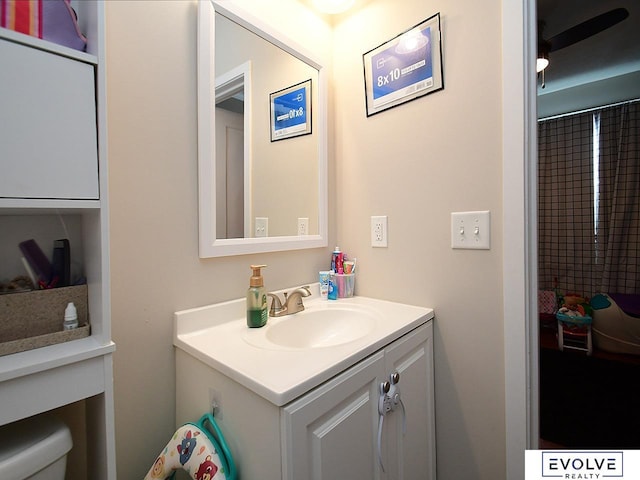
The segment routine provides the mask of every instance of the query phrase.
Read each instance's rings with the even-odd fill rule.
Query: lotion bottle
[[[249,267],[253,270],[253,274],[250,279],[250,287],[247,292],[246,300],[247,316],[247,326],[251,328],[257,328],[265,325],[268,318],[267,297],[263,279],[261,272],[261,268],[265,268],[267,265],[252,265]]]
[[[69,302],[65,310],[63,326],[63,330],[70,330],[74,329],[78,327],[78,323],[77,310],[73,302]]]

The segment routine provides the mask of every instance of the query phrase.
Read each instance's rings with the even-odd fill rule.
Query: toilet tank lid
[[[72,447],[72,439],[68,427],[61,421],[55,417],[46,415],[41,415],[16,422],[0,427],[0,479],[22,479],[32,475],[65,456]]]

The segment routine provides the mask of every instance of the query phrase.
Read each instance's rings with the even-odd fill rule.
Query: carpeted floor
[[[590,357],[580,353],[564,352],[551,348],[540,348],[540,435],[549,445],[554,444],[565,448],[584,449],[594,448],[607,449],[617,448],[632,449],[640,449],[640,411],[637,393],[637,383],[640,376],[640,364],[636,363],[620,362],[606,358]]]

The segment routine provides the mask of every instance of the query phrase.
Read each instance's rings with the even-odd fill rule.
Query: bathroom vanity
[[[306,310],[280,318],[271,318],[262,329],[247,329],[243,299],[176,313],[174,343],[176,347],[177,425],[192,421],[212,408],[229,445],[241,478],[286,479],[316,478],[435,479],[435,433],[433,375],[433,310],[361,297],[324,302],[318,298],[316,284],[313,297],[305,300]]]

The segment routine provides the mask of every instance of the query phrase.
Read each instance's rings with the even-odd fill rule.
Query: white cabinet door
[[[99,199],[98,174],[94,65],[71,59],[0,38],[0,198],[75,199]]]
[[[284,408],[282,412],[283,463],[284,473],[283,478],[289,480],[379,479],[388,480],[435,480],[435,435],[432,322],[428,322],[395,342]],[[405,409],[406,419],[400,406],[384,416],[380,447],[383,472],[378,456],[378,441],[380,385],[396,372],[401,376],[397,384]]]
[[[406,418],[403,423],[403,408],[397,408],[386,416],[384,426],[383,437],[386,441],[385,466],[389,479],[400,480],[435,480],[435,426],[434,403],[433,354],[432,322],[430,322],[398,340],[385,349],[385,372],[389,375],[395,372],[399,373],[399,380],[397,384],[405,409]]]
[[[283,478],[289,480],[381,479],[377,459],[377,436],[379,379],[384,375],[383,352],[378,352],[345,372],[284,408],[282,412],[282,421],[284,449]]]

